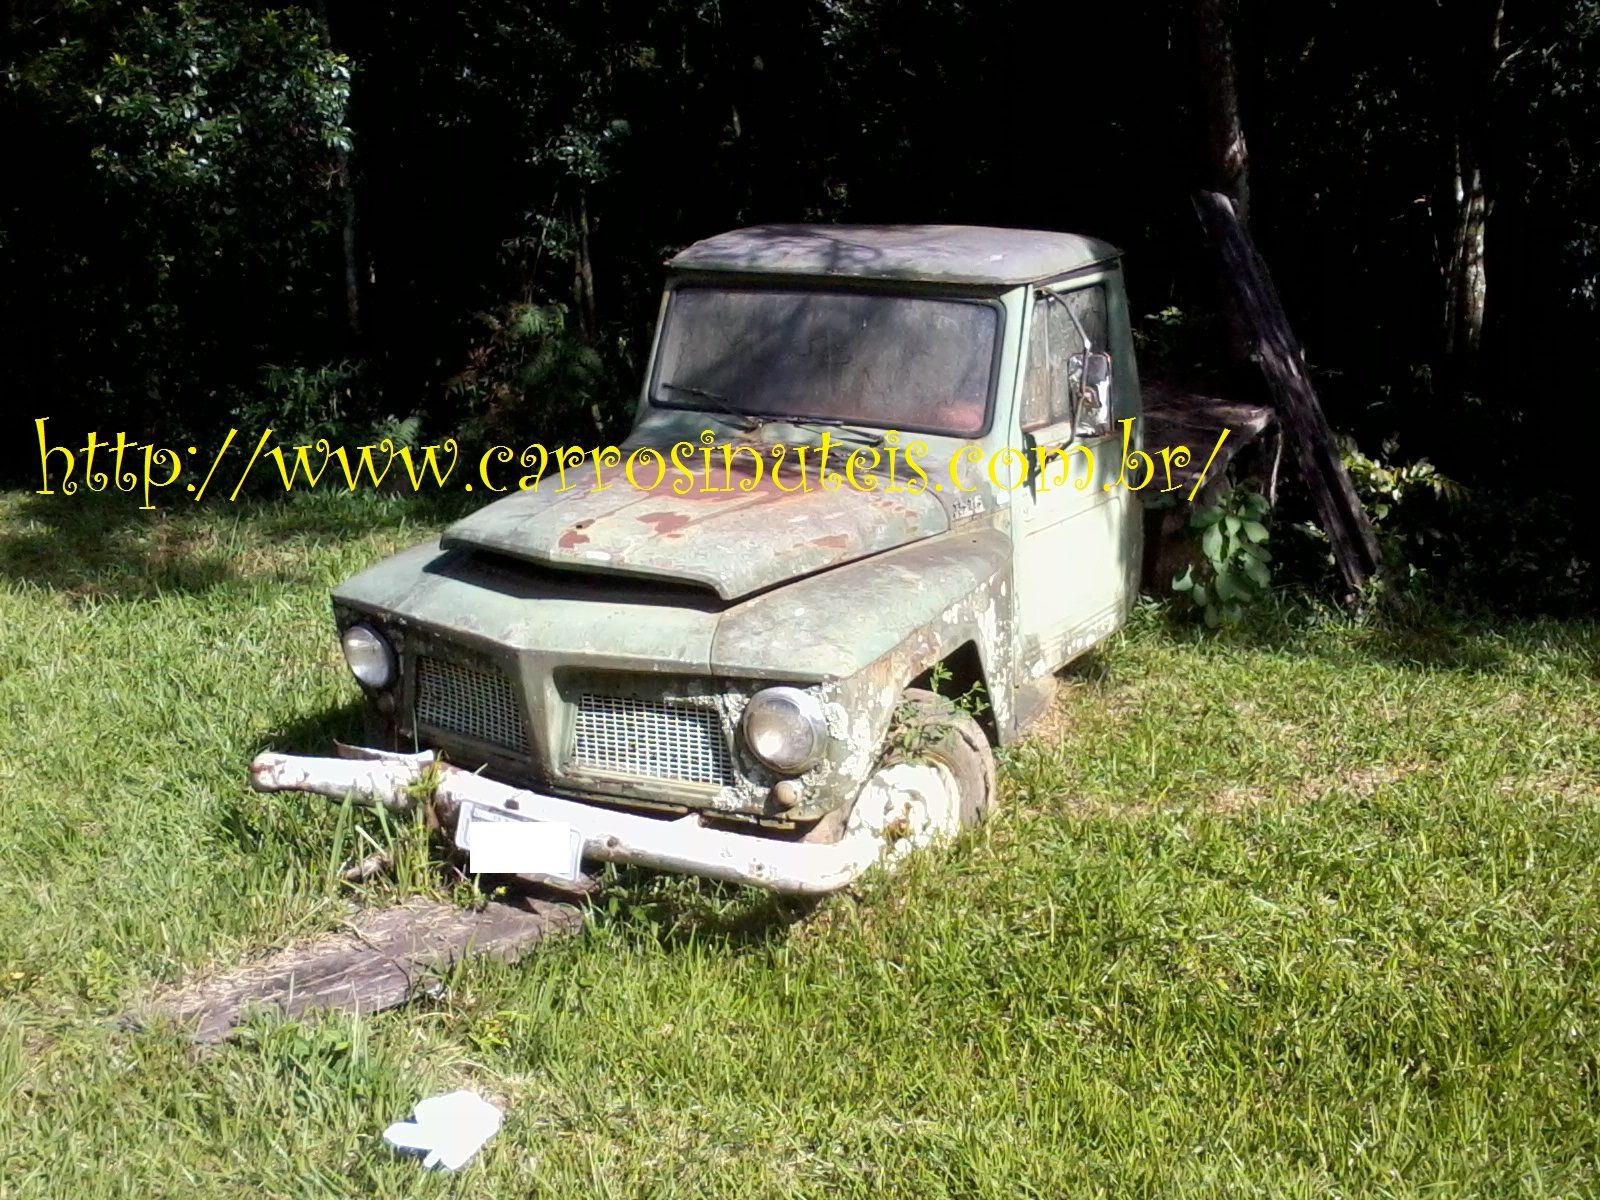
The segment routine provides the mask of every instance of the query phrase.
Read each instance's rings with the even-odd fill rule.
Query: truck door
[[[1129,360],[1119,369],[1115,354],[1108,359],[1108,287],[1105,281],[1036,290],[1031,308],[1023,384],[1013,438],[1029,468],[1026,482],[1012,490],[1022,673],[1034,677],[1056,669],[1121,625],[1133,596],[1140,542],[1136,496],[1118,483],[1122,460],[1122,419],[1137,413],[1137,385],[1130,345],[1116,346]],[[1123,328],[1126,324],[1119,288],[1114,297]]]

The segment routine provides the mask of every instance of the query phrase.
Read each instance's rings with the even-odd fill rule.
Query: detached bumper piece
[[[846,886],[881,859],[890,845],[879,828],[853,824],[835,844],[812,844],[784,841],[707,826],[695,815],[664,819],[605,809],[496,782],[436,760],[431,751],[412,755],[340,746],[341,757],[299,757],[265,752],[251,763],[251,787],[260,792],[298,791],[401,811],[431,800],[449,829],[458,827],[457,817],[465,805],[490,812],[502,819],[562,823],[578,832],[586,860],[636,865],[801,895],[825,894]]]

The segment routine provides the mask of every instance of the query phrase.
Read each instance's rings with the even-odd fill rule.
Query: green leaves
[[[1377,534],[1386,573],[1392,580],[1414,580],[1424,576],[1429,562],[1438,563],[1443,541],[1439,518],[1465,498],[1467,489],[1444,475],[1425,457],[1406,463],[1395,462],[1400,449],[1395,438],[1385,439],[1375,457],[1364,454],[1350,437],[1338,438],[1340,455]]]
[[[66,38],[28,64],[21,74],[42,101],[91,138],[89,154],[107,185],[179,193],[199,187],[232,194],[235,205],[258,196],[264,205],[274,203],[285,184],[306,189],[320,155],[351,140],[345,120],[350,74],[348,60],[329,49],[314,15],[300,7],[265,13],[223,0],[187,0],[172,6],[133,9],[118,23]]]
[[[322,334],[343,315],[344,282],[339,234],[346,221],[335,148],[349,143],[350,60],[332,50],[315,6],[269,7],[232,0],[174,0],[173,4],[26,4],[49,20],[0,20],[0,127],[15,130],[27,152],[28,187],[15,189],[0,240],[0,274],[15,279],[18,298],[47,291],[52,301],[37,317],[36,349],[9,358],[6,390],[39,395],[42,410],[67,421],[81,414],[175,440],[223,426],[238,396],[253,392],[264,363],[317,363],[343,349]],[[25,299],[0,310],[12,323]]]
[[[1189,523],[1191,531],[1197,532],[1203,563],[1190,567],[1172,581],[1173,592],[1186,597],[1210,629],[1242,621],[1249,607],[1263,598],[1271,587],[1270,552],[1266,545],[1270,532],[1264,520],[1271,506],[1267,499],[1254,489],[1234,488],[1214,506],[1194,510]]]
[[[1270,571],[1262,560],[1253,556],[1248,556],[1240,562],[1240,568],[1244,573],[1259,589],[1266,590],[1270,585]]]

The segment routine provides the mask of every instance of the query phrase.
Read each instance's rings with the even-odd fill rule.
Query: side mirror
[[[1071,362],[1073,379],[1077,383],[1074,422],[1074,436],[1093,438],[1108,435],[1112,426],[1111,416],[1110,393],[1112,377],[1112,359],[1108,353],[1091,351],[1086,354],[1074,355]]]
[[[1098,388],[1109,384],[1111,376],[1111,359],[1109,354],[1100,352],[1091,352],[1087,357],[1087,362],[1084,367],[1084,386],[1090,388]]]

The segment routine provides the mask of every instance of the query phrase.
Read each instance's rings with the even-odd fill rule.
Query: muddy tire
[[[906,844],[897,847],[897,853],[955,834],[982,821],[993,807],[996,791],[996,768],[989,744],[979,723],[944,698],[923,689],[907,689],[902,693],[883,758],[852,804],[824,816],[800,838],[809,843],[835,843],[848,831],[863,826]]]
[[[931,761],[948,769],[959,792],[959,828],[971,828],[986,819],[994,804],[997,791],[996,765],[989,742],[978,722],[945,698],[925,689],[909,688],[902,693],[900,711],[890,736],[907,747],[892,744],[889,761]]]

